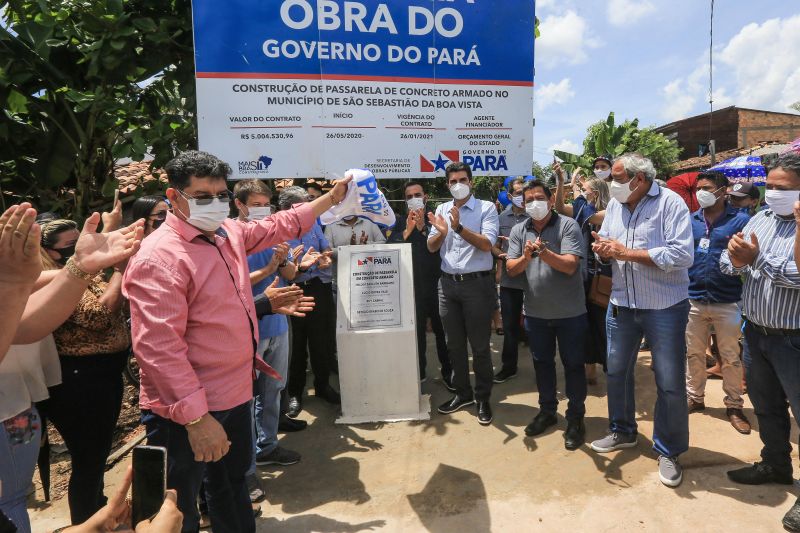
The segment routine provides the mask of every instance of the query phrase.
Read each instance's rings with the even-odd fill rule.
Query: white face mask
[[[612,181],[609,187],[609,192],[611,197],[615,199],[619,202],[623,204],[627,202],[633,192],[634,192],[638,189],[638,185],[635,189],[630,189],[630,185],[632,181],[622,184],[615,181]]]
[[[595,177],[605,180],[606,179],[611,175],[611,170],[609,169],[605,170],[601,170],[595,169],[594,172]]]
[[[190,211],[186,221],[193,226],[202,231],[215,232],[228,217],[230,213],[230,206],[229,202],[214,198],[209,205],[197,205],[197,200],[192,198],[187,198]]]
[[[526,213],[533,219],[537,221],[543,220],[547,216],[550,211],[550,209],[547,201],[540,200],[536,200],[530,202],[526,204]]]
[[[450,187],[451,194],[455,200],[462,200],[466,198],[470,195],[470,187],[463,183],[457,183]]]
[[[699,190],[696,192],[696,196],[698,203],[703,210],[712,206],[717,202],[717,198],[714,192],[707,191],[703,190]]]
[[[518,208],[524,207],[523,206],[523,197],[524,196],[521,195],[517,196],[511,196],[511,201],[514,206]]]
[[[421,209],[425,207],[425,203],[423,198],[414,197],[407,200],[407,205],[409,210],[416,210]]]
[[[765,200],[769,207],[776,215],[783,216],[789,216],[793,214],[794,203],[800,199],[800,191],[794,190],[771,190],[769,189],[765,191]]]
[[[252,221],[261,220],[271,215],[271,206],[255,206],[251,207],[248,207],[248,213],[247,220]]]

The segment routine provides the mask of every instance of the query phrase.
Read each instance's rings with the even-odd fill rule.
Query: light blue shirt
[[[679,195],[653,182],[648,192],[632,212],[624,205],[613,199],[608,204],[603,224],[599,232],[600,236],[617,240],[629,249],[638,250],[647,250],[656,267],[634,262],[612,260],[612,292],[610,300],[613,305],[631,308],[656,310],[668,308],[688,298],[689,275],[687,269],[693,265],[694,242],[690,215],[687,205]]]
[[[447,222],[449,230],[440,249],[440,255],[442,259],[442,271],[449,274],[462,274],[492,270],[494,259],[490,251],[481,251],[469,243],[461,236],[455,233],[450,226],[451,222],[449,213],[455,202],[451,200],[437,207],[435,214],[443,216]],[[459,208],[460,222],[464,228],[487,237],[492,245],[496,242],[499,230],[499,219],[495,205],[491,202],[480,200],[471,195],[467,202]],[[428,240],[433,238],[440,233],[432,225]]]
[[[729,274],[744,274],[744,287],[742,296],[743,312],[747,319],[763,327],[783,329],[800,329],[800,272],[793,253],[796,225],[793,218],[780,218],[769,208],[753,216],[742,231],[749,242],[751,233],[755,233],[759,244],[759,254],[753,264],[736,269],[732,264],[727,249],[721,253],[720,264],[722,272]]]
[[[330,245],[325,237],[322,229],[319,225],[315,223],[312,229],[298,239],[288,241],[290,248],[294,248],[301,244],[305,245],[304,252],[307,252],[312,246],[316,252],[321,252],[331,248]],[[321,269],[315,264],[308,272],[302,273],[298,272],[298,276],[293,281],[296,283],[306,282],[318,276],[323,283],[331,283],[332,276],[331,269],[335,267],[334,265],[326,269]]]

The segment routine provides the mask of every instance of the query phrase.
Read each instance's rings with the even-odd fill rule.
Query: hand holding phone
[[[137,524],[142,521],[151,519],[161,508],[164,501],[166,489],[167,451],[165,447],[151,446],[136,446],[133,450],[132,515],[132,523]]]

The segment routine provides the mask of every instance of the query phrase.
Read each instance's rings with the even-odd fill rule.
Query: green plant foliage
[[[572,173],[576,167],[582,169],[585,175],[591,175],[593,161],[596,157],[606,155],[614,158],[628,152],[638,152],[652,160],[656,168],[659,177],[665,179],[672,174],[674,163],[678,161],[681,150],[676,141],[668,139],[663,135],[654,131],[653,127],[639,128],[639,119],[629,120],[620,125],[616,125],[614,115],[612,111],[605,121],[601,121],[591,125],[587,130],[587,134],[583,142],[584,150],[583,154],[579,155],[561,151],[554,151],[555,155],[562,160],[562,166],[567,173]]]
[[[179,150],[194,146],[196,135],[190,0],[105,0],[0,0],[0,13],[4,13],[4,25],[0,25],[0,101],[4,115],[0,131],[0,187],[4,201],[30,200],[40,209],[55,210],[78,219],[86,216],[90,210],[109,206],[117,182],[113,177],[114,162],[122,157],[140,161],[149,150],[156,156],[155,166],[163,164]]]

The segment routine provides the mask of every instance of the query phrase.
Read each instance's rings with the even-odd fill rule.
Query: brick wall
[[[791,142],[800,136],[800,115],[787,113],[780,113],[743,109],[738,109],[738,120],[739,124],[738,139],[739,146],[747,148],[765,141]]]
[[[706,113],[657,128],[657,131],[667,136],[676,135],[675,139],[683,150],[680,157],[686,159],[698,156],[698,145],[707,143],[709,139],[709,114]],[[718,152],[738,147],[738,126],[739,116],[735,107],[730,107],[713,112],[713,130]]]

